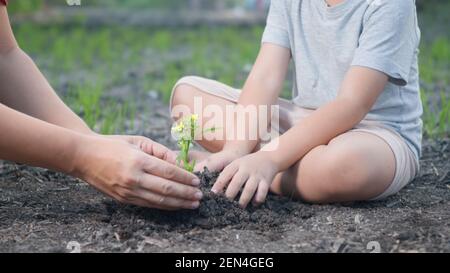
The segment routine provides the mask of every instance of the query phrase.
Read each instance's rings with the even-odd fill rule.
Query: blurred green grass
[[[125,119],[130,118],[131,108],[136,97],[131,94],[127,100],[112,102],[107,91],[118,86],[130,85],[138,91],[137,95],[145,95],[150,91],[157,91],[166,104],[169,99],[171,90],[176,81],[184,75],[200,75],[216,79],[233,86],[242,86],[249,69],[256,56],[263,29],[259,26],[245,29],[229,27],[186,29],[151,29],[120,27],[89,29],[79,26],[71,28],[63,28],[58,26],[46,27],[37,27],[31,23],[13,27],[19,44],[38,64],[57,91],[68,89],[68,92],[59,92],[70,106],[87,121],[88,125],[103,133],[120,133]],[[109,115],[120,113],[121,119]],[[106,124],[115,121],[116,125]]]
[[[199,75],[215,79],[236,87],[242,86],[258,51],[263,27],[257,26],[248,28],[228,27],[210,27],[171,29],[163,29],[118,27],[86,29],[82,24],[71,27],[52,26],[42,27],[31,24],[22,24],[14,27],[15,34],[21,47],[32,56],[68,104],[93,128],[102,133],[123,133],[126,121],[134,118],[136,111],[136,100],[150,91],[157,91],[164,102],[168,102],[172,87],[179,78],[186,75]],[[450,38],[447,30],[437,31],[431,36],[427,28],[421,27],[424,35],[421,46],[420,62],[421,94],[424,106],[424,133],[426,137],[448,137],[450,132]],[[117,99],[108,92],[117,87],[131,85],[136,92]],[[285,86],[283,96],[288,97],[290,92],[289,81]]]
[[[450,128],[450,38],[441,36],[437,38],[429,44],[423,44],[421,48],[420,63],[421,91],[421,97],[423,102],[424,110],[423,118],[424,124],[424,132],[427,137],[436,137],[449,136]]]

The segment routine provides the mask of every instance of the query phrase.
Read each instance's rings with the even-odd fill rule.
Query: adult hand
[[[86,136],[78,151],[76,158],[74,175],[83,179],[99,190],[121,202],[140,206],[167,210],[186,209],[193,209],[197,208],[202,197],[202,192],[197,188],[200,182],[196,176],[174,165],[176,155],[164,146],[143,137],[131,136],[100,136]]]

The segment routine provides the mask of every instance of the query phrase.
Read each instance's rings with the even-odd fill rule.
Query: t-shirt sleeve
[[[384,0],[373,0],[367,11],[368,14],[363,24],[363,28],[359,39],[359,43],[351,65],[368,67],[382,72],[388,75],[390,82],[402,86],[406,85],[408,82],[409,75],[419,42],[420,36],[417,25],[416,10],[414,0],[402,0],[398,1]]]
[[[0,0],[0,4],[2,5],[6,5],[5,6],[9,3],[8,2],[7,0]]]
[[[278,45],[290,49],[290,41],[287,26],[288,22],[287,21],[288,19],[286,9],[286,0],[271,0],[270,8],[265,29],[263,35],[262,39],[262,43],[270,43]]]

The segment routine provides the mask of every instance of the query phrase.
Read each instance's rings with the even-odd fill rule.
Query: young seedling
[[[190,161],[189,156],[189,151],[192,146],[196,136],[200,128],[198,124],[198,115],[194,114],[189,116],[184,117],[177,123],[172,127],[172,135],[177,139],[177,143],[180,150],[177,159],[177,163],[181,165],[186,171],[193,172],[196,162],[195,160]],[[202,131],[204,132],[213,132],[217,129],[215,127],[208,129]]]
[[[190,163],[189,156],[189,151],[193,144],[196,134],[198,127],[198,115],[190,115],[192,116],[187,116],[183,118],[176,124],[172,128],[172,132],[173,136],[177,139],[177,143],[180,150],[177,160],[178,164],[182,164],[183,168],[189,172],[193,172],[195,165],[195,159]]]

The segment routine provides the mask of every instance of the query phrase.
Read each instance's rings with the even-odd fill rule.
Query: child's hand
[[[209,157],[202,161],[197,164],[194,170],[195,172],[199,172],[203,171],[204,168],[207,167],[209,171],[221,171],[228,165],[236,159],[241,157],[245,155],[238,151],[239,150],[233,150],[229,149],[227,150],[223,150],[220,152],[212,154]]]
[[[279,170],[266,153],[260,151],[241,158],[234,161],[224,169],[211,190],[215,193],[220,193],[228,185],[225,194],[227,198],[234,199],[237,195],[242,187],[244,187],[239,202],[240,205],[245,208],[253,197],[255,204],[260,204],[264,202],[269,190],[271,184]]]

